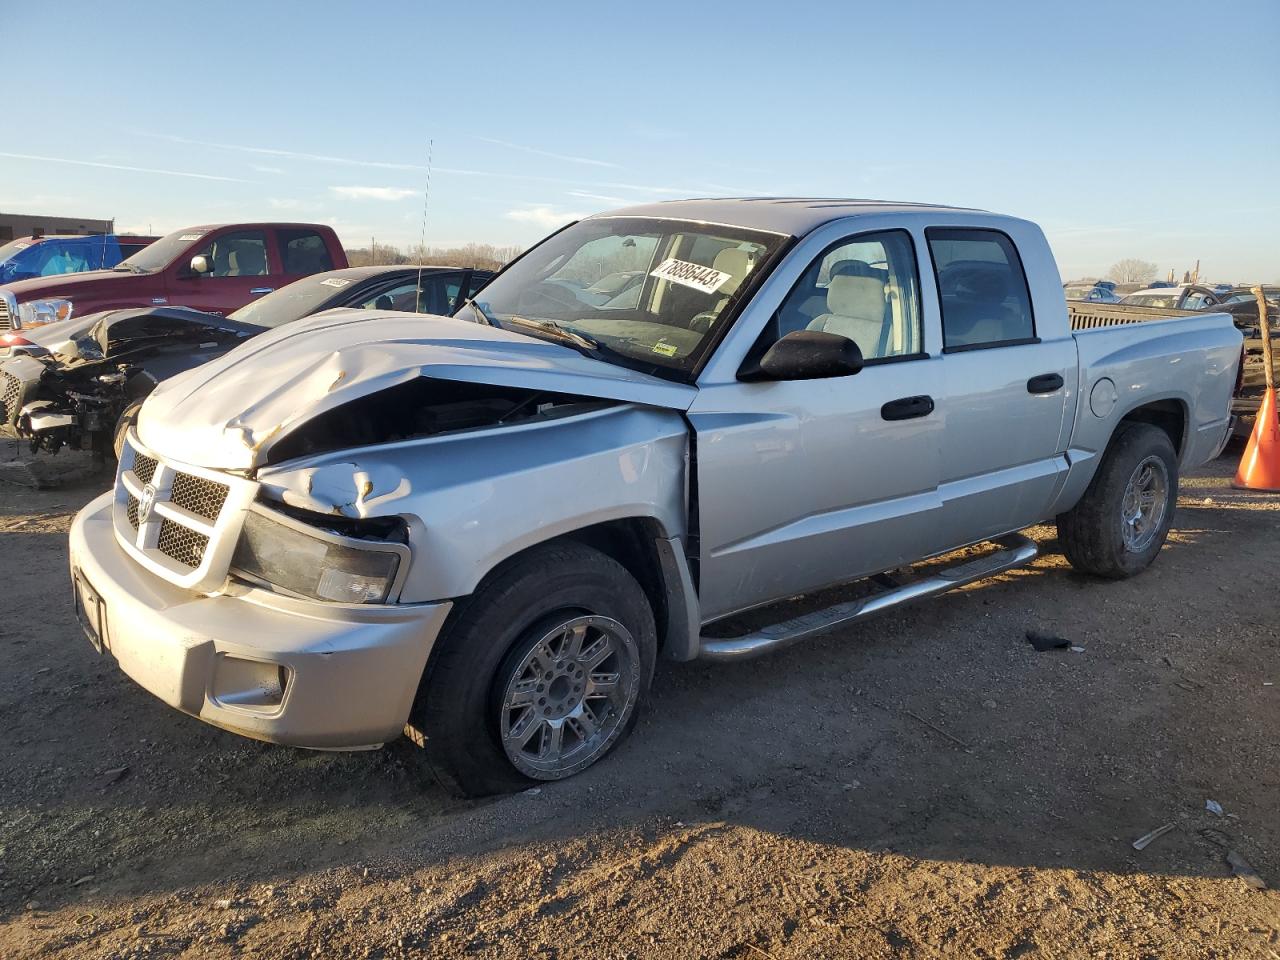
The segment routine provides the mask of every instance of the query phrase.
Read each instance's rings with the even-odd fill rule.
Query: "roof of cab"
[[[922,203],[859,199],[762,197],[712,198],[666,201],[602,212],[591,218],[632,216],[675,219],[732,225],[802,237],[825,223],[854,216],[898,212],[947,211],[953,212],[986,213],[982,210]]]

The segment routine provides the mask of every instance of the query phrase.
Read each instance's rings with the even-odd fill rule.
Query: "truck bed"
[[[1074,331],[1163,320],[1179,317],[1203,316],[1213,311],[1202,311],[1129,305],[1090,303],[1082,301],[1067,301],[1070,328]]]

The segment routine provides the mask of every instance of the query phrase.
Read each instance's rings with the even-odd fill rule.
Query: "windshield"
[[[488,284],[476,298],[476,310],[463,309],[463,319],[481,320],[531,335],[568,343],[610,362],[685,375],[693,371],[750,284],[782,246],[786,236],[723,226],[644,218],[603,218],[584,220],[548,238]]]
[[[1064,288],[1064,294],[1067,299],[1086,299],[1098,289],[1091,285],[1083,286],[1071,286]]]
[[[32,245],[32,241],[24,239],[10,241],[0,246],[0,263],[5,262],[16,253]]]
[[[0,280],[7,281],[82,272],[97,269],[101,266],[103,247],[101,238],[87,238],[81,239],[56,239],[35,243],[16,241],[17,247],[7,259],[0,262]]]
[[[208,231],[190,228],[169,234],[149,245],[125,260],[113,269],[122,272],[154,272],[167,266],[180,254],[196,241],[201,239]]]
[[[291,283],[231,313],[228,318],[238,322],[269,328],[299,319],[319,310],[324,303],[349,287],[354,281],[350,278],[326,274],[307,277]]]

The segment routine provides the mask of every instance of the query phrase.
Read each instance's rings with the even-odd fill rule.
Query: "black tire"
[[[135,401],[125,408],[118,419],[114,430],[112,448],[117,462],[121,458],[128,429],[136,422],[139,411],[142,405],[142,401]]]
[[[441,784],[456,794],[481,796],[524,788],[536,780],[554,780],[579,772],[611,752],[633,727],[653,675],[657,646],[653,614],[644,591],[624,566],[595,549],[577,543],[565,542],[536,548],[500,566],[451,614],[424,674],[409,718],[410,740],[424,748],[425,758]],[[621,625],[633,641],[626,710],[619,710],[608,738],[598,740],[599,753],[572,770],[529,775],[518,770],[502,745],[503,695],[518,678],[512,673],[555,624],[591,616],[595,622]]]
[[[1113,437],[1086,492],[1076,506],[1056,518],[1059,541],[1067,560],[1079,571],[1112,579],[1128,578],[1145,570],[1153,561],[1165,542],[1173,517],[1178,491],[1177,457],[1169,437],[1162,429],[1145,423],[1131,422],[1121,426]],[[1162,492],[1163,513],[1135,543],[1126,541],[1126,490],[1146,464],[1158,475],[1161,463],[1166,481]]]

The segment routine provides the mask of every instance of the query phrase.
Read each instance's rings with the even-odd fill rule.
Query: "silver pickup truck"
[[[334,310],[264,333],[216,360],[163,382],[145,403],[121,458],[115,485],[75,518],[70,553],[76,605],[90,639],[143,687],[185,713],[250,737],[318,749],[374,748],[405,733],[447,785],[477,794],[575,774],[606,755],[632,727],[659,658],[729,660],[762,654],[831,628],[1029,562],[1037,546],[1016,531],[1056,517],[1062,548],[1074,567],[1100,577],[1131,577],[1152,562],[1170,529],[1180,471],[1215,457],[1225,442],[1242,338],[1225,314],[1207,314],[1073,332],[1050,247],[1032,222],[961,208],[842,200],[746,199],[661,203],[588,218],[552,235],[509,266],[451,319],[362,310]],[[733,630],[734,614],[856,579],[840,603],[752,630]],[[988,551],[900,576],[901,567],[987,541]]]

